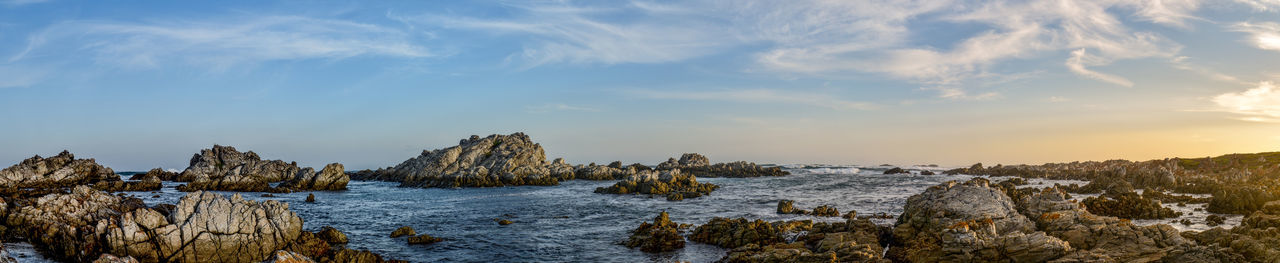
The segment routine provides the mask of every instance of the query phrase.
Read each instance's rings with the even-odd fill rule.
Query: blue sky
[[[1038,163],[1052,161],[1185,157],[1280,150],[1280,50],[1280,0],[1019,1],[425,1],[282,2],[224,1],[215,3],[4,0],[0,2],[0,124],[0,163],[14,163],[35,154],[52,155],[65,148],[120,170],[185,167],[190,155],[217,142],[314,167],[338,161],[353,169],[391,166],[424,150],[447,147],[472,134],[526,132],[545,147],[549,155],[578,163],[613,161],[656,163],[684,152],[702,152],[715,161],[746,160],[769,163],[902,164]]]

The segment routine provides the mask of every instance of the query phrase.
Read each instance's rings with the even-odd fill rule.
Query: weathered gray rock
[[[424,151],[417,157],[412,158],[394,167],[363,173],[357,173],[355,179],[364,180],[377,180],[401,182],[401,186],[418,187],[487,187],[529,185],[557,185],[559,181],[556,177],[552,176],[543,149],[539,144],[533,143],[529,137],[521,132],[508,135],[491,135],[487,137],[472,136],[468,139],[461,140],[457,146],[430,151]]]
[[[654,219],[653,223],[644,222],[630,233],[631,235],[625,245],[629,248],[638,248],[642,251],[647,252],[662,252],[671,251],[683,248],[685,245],[684,237],[679,234],[679,225],[671,221],[667,212],[663,211]]]
[[[635,169],[630,167],[620,168],[590,164],[591,165],[581,166],[575,170],[576,179],[593,180],[616,180],[623,179],[638,172]]]
[[[228,198],[216,193],[199,191],[191,193],[181,199],[174,210],[166,217],[151,209],[138,209],[122,215],[118,223],[113,225],[99,224],[99,228],[108,230],[105,238],[111,254],[132,256],[142,262],[259,262],[267,258],[275,251],[283,248],[298,237],[301,231],[302,220],[288,208],[288,204],[274,201],[257,202],[243,199],[238,193]]]
[[[315,263],[315,261],[310,258],[305,256],[298,253],[283,250],[275,251],[272,256],[266,261],[263,263]]]
[[[569,164],[562,158],[555,158],[547,167],[549,171],[549,175],[555,178],[559,181],[563,181],[572,180],[576,178],[576,169],[573,165]]]
[[[951,182],[929,188],[923,193],[910,197],[893,231],[894,241],[897,245],[890,248],[888,258],[911,262],[964,261],[998,261],[1033,262],[1059,257],[1071,249],[1056,238],[1033,234],[1036,226],[1018,211],[1014,203],[1000,189],[991,187],[986,179],[978,178],[963,183]],[[1002,252],[1012,250],[1023,251],[1016,254]]]
[[[114,255],[108,254],[103,254],[96,260],[92,263],[137,263],[140,262],[131,257],[118,257]]]
[[[679,160],[672,158],[665,162],[658,165],[655,169],[660,170],[680,169],[685,172],[701,177],[731,177],[736,178],[770,176],[782,176],[790,174],[779,167],[763,167],[754,163],[742,161],[724,163],[710,164],[709,159],[697,153],[684,153]]]
[[[254,192],[270,191],[269,183],[284,181],[292,178],[298,174],[302,169],[294,163],[288,163],[278,160],[263,160],[254,152],[239,152],[234,147],[215,145],[210,149],[205,149],[192,157],[189,167],[177,177],[177,181],[191,182],[179,190],[187,191],[212,190]]]
[[[74,155],[67,151],[64,151],[55,156],[46,158],[37,155],[0,171],[0,188],[10,191],[22,188],[45,188],[64,187],[76,185],[90,184],[101,181],[119,181],[120,177],[111,169],[98,164],[94,159],[75,159]]]
[[[29,205],[20,207],[11,213],[7,220],[8,225],[14,228],[15,234],[24,237],[34,245],[48,252],[46,256],[60,260],[80,262],[88,262],[97,259],[106,245],[101,242],[101,235],[105,233],[105,225],[109,225],[121,214],[144,206],[140,200],[120,198],[82,185],[74,187],[69,194],[49,194],[38,198]]]
[[[1039,230],[1069,243],[1074,251],[1062,259],[1066,261],[1094,258],[1104,258],[1120,262],[1148,262],[1164,260],[1168,257],[1178,257],[1186,260],[1195,255],[1180,252],[1199,249],[1193,243],[1183,238],[1177,230],[1168,225],[1137,226],[1126,220],[1113,217],[1094,215],[1075,203],[1066,198],[1066,193],[1056,188],[1047,188],[1039,193],[1024,197],[1019,203],[1023,214],[1036,219],[1036,225]],[[1193,260],[1189,262],[1207,262]]]
[[[103,181],[93,184],[92,187],[99,190],[111,192],[130,191],[156,191],[162,189],[162,181],[157,177],[145,177],[140,181]]]
[[[349,176],[343,172],[343,164],[337,163],[332,163],[324,167],[321,171],[317,173],[311,168],[304,168],[291,179],[283,183],[278,187],[294,190],[317,190],[321,191],[338,190],[345,190],[347,184],[350,180]]]
[[[133,175],[128,179],[133,180],[145,180],[148,178],[155,178],[159,179],[163,181],[173,181],[177,179],[179,175],[178,173],[164,170],[161,168],[153,168],[147,172]]]

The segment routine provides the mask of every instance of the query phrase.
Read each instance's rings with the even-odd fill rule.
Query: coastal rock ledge
[[[393,167],[371,171],[364,171],[351,174],[352,178],[359,180],[377,180],[398,182],[407,187],[492,187],[530,185],[559,185],[559,180],[552,176],[543,148],[522,132],[508,135],[491,135],[483,138],[474,135],[467,139],[461,140],[457,146],[429,151],[424,151],[418,156],[407,160]]]

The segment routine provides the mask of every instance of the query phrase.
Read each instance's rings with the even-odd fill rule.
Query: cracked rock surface
[[[299,237],[303,221],[288,208],[288,204],[274,201],[257,202],[243,199],[238,193],[228,198],[220,194],[209,192],[194,192],[182,198],[167,217],[151,209],[138,209],[121,216],[118,225],[108,228],[106,239],[113,254],[132,256],[142,262],[259,262],[286,246]]]

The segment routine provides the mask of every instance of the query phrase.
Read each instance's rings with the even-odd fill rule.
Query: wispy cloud
[[[155,21],[148,23],[128,23],[108,21],[74,21],[55,24],[31,36],[26,50],[10,58],[10,63],[32,58],[59,58],[78,60],[87,57],[96,63],[134,68],[153,68],[179,64],[204,66],[219,70],[270,61],[317,59],[336,60],[361,56],[375,56],[409,58],[431,57],[433,53],[412,41],[410,33],[382,26],[340,20],[322,19],[294,16],[261,16],[257,17],[241,17],[194,21]]]
[[[1238,32],[1244,32],[1249,34],[1248,42],[1256,48],[1266,50],[1280,51],[1280,23],[1270,22],[1253,23],[1243,22],[1231,26],[1231,29]]]
[[[1082,76],[1126,87],[1132,87],[1134,84],[1130,81],[1122,77],[1098,72],[1086,68],[1086,65],[1100,64],[1097,59],[1088,55],[1085,49],[1079,49],[1071,52],[1071,58],[1068,59],[1066,63],[1067,68],[1071,71]]]
[[[1220,94],[1211,100],[1218,105],[1220,111],[1241,115],[1240,120],[1260,122],[1280,122],[1280,91],[1273,82],[1260,82],[1257,87],[1240,92]]]
[[[530,113],[544,113],[562,111],[568,111],[591,112],[597,112],[600,110],[593,108],[577,106],[573,106],[561,103],[552,103],[550,104],[546,104],[534,106],[530,106],[526,108],[526,111]]]
[[[666,91],[642,89],[628,90],[627,92],[637,97],[655,99],[714,101],[721,101],[751,103],[772,103],[804,105],[837,110],[869,110],[877,108],[874,104],[863,102],[840,99],[828,94],[822,94],[792,91],[784,91],[769,89],[747,89],[700,91]]]
[[[1235,0],[1235,2],[1247,5],[1252,7],[1258,11],[1269,12],[1267,11],[1273,12],[1280,11],[1280,0]]]

